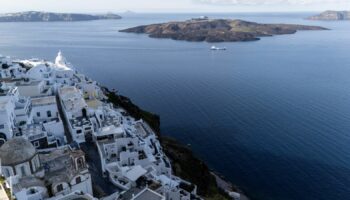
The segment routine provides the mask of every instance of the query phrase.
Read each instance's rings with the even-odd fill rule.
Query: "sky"
[[[0,13],[16,12],[21,11],[30,11],[28,10],[39,11],[66,12],[79,12],[83,13],[102,12],[123,12],[128,10],[136,12],[266,12],[309,11],[338,10],[350,10],[350,0],[0,0],[1,4],[0,9]]]

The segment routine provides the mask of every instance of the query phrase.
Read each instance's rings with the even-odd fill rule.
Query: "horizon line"
[[[345,10],[337,10],[333,9],[323,10],[305,10],[283,11],[285,10],[277,11],[260,10],[258,11],[247,11],[249,10],[243,11],[134,11],[130,10],[120,11],[107,11],[109,10],[103,11],[60,11],[40,10],[36,10],[31,10],[14,11],[10,12],[0,12],[0,14],[18,13],[25,12],[37,12],[58,13],[62,13],[83,14],[93,14],[104,13],[125,14],[130,14],[128,15],[137,14],[183,14],[204,13],[212,14],[219,13],[228,13],[226,14],[235,13],[311,13],[315,12],[334,11],[347,11]]]

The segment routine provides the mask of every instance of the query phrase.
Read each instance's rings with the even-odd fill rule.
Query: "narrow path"
[[[61,102],[57,94],[56,96],[56,100],[59,113],[61,119],[63,123],[65,135],[67,139],[67,143],[70,144],[73,142],[72,136],[69,130],[68,126],[68,122],[63,112],[63,108],[61,104]]]
[[[82,143],[84,144],[80,144],[80,147],[85,153],[86,160],[89,166],[89,171],[91,175],[92,179],[93,189],[94,187],[94,195],[101,197],[104,196],[110,195],[116,192],[120,191],[117,187],[112,184],[107,177],[103,177],[101,163],[97,148],[94,144],[90,143]]]

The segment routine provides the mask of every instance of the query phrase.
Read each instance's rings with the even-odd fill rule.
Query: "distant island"
[[[44,22],[65,21],[86,21],[93,20],[114,19],[120,19],[122,18],[118,15],[109,13],[108,14],[100,15],[80,14],[70,13],[55,13],[47,12],[27,11],[29,12],[8,13],[4,14],[0,14],[0,22]]]
[[[203,18],[199,19],[195,19],[179,22],[172,22],[139,26],[122,30],[119,32],[136,33],[144,33],[149,35],[149,37],[156,38],[170,38],[176,40],[195,41],[218,42],[254,41],[259,39],[259,37],[268,36],[287,34],[293,34],[300,30],[329,30],[325,28],[317,26],[310,26],[290,24],[262,24],[240,20],[218,19],[212,19]]]
[[[328,10],[330,11],[326,11],[314,16],[309,17],[306,19],[313,20],[319,20],[332,21],[349,20],[350,20],[350,11],[334,11]]]

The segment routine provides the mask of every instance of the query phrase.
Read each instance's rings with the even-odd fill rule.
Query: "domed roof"
[[[17,137],[9,140],[0,147],[0,152],[1,164],[5,166],[12,165],[16,165],[25,162],[29,160],[36,154],[36,150],[34,146],[27,140],[23,138],[19,137]]]
[[[47,70],[47,68],[45,64],[41,63],[37,63],[33,64],[33,67],[32,67],[28,70],[26,74],[28,78],[36,80],[41,80],[42,78],[42,72],[48,71]]]

